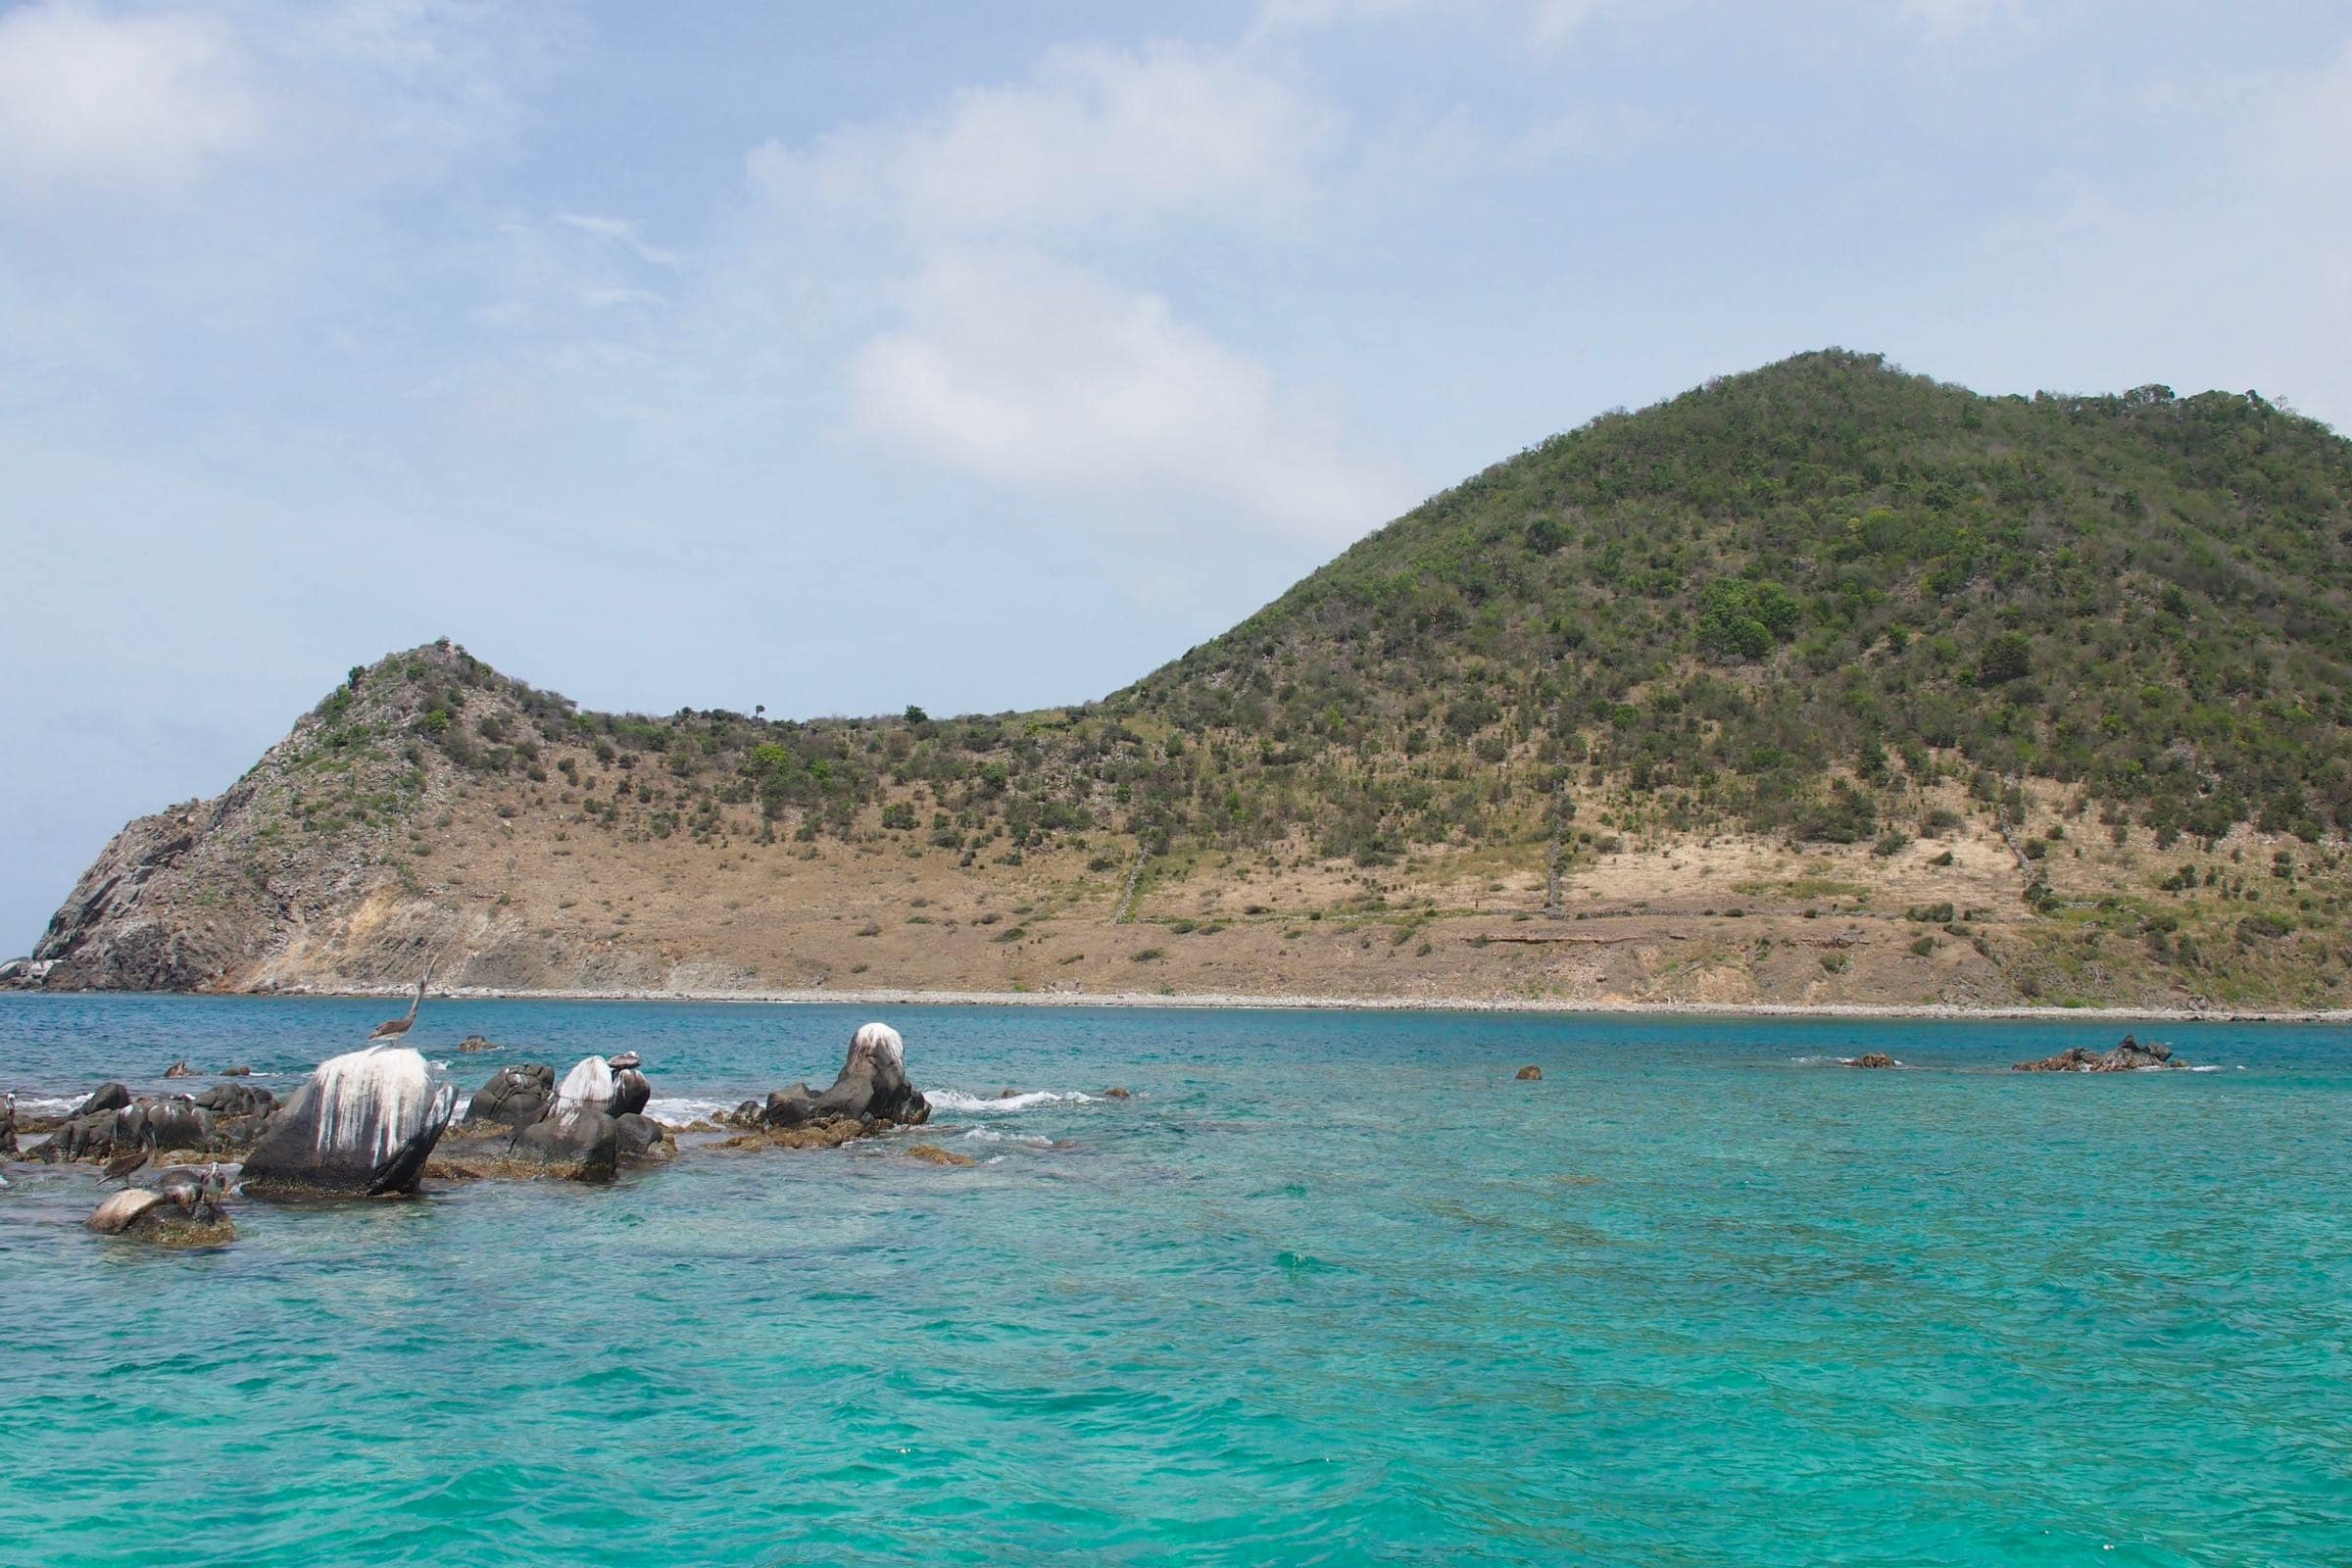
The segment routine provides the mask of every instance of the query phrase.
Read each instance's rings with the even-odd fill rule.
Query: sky
[[[0,792],[0,950],[24,952],[108,836],[132,816],[225,788],[350,666],[446,634],[508,672],[600,708],[825,713],[999,710],[1102,696],[1221,630],[1416,500],[1563,428],[1799,351],[1839,344],[1986,391],[2247,388],[2352,430],[2352,17],[2338,0],[2216,6],[2168,0],[1207,0],[1181,8],[1068,3],[651,6],[464,0],[0,3],[0,662],[8,713]]]

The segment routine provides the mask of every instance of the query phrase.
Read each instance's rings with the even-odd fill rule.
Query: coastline
[[[2102,1020],[2179,1024],[2250,1022],[2352,1025],[2352,1009],[2006,1006],[1978,1007],[1943,1004],[1859,1004],[1728,1003],[1617,1000],[1507,999],[1489,997],[1369,997],[1232,993],[929,991],[906,988],[756,991],[621,988],[512,989],[436,986],[431,996],[462,1001],[638,1002],[803,1006],[977,1006],[1088,1007],[1124,1009],[1511,1013],[1551,1016],[1701,1016],[1750,1018],[1955,1021],[1980,1020],[2033,1021]],[[187,992],[58,993],[62,995],[173,995],[376,999],[406,996],[414,987],[318,989],[288,987],[267,992]]]

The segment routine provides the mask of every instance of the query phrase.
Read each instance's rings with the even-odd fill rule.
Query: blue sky
[[[1102,695],[1225,626],[1417,498],[1558,429],[1799,350],[1840,343],[1986,390],[2249,387],[2352,428],[2352,18],[2340,6],[1931,0],[1739,5],[1693,0],[1281,0],[1141,9],[1099,4],[608,7],[548,0],[230,0],[174,6],[38,0],[0,8],[0,643],[12,722],[0,796],[0,948],[22,951],[105,838],[128,816],[225,786],[350,664],[447,633],[505,669],[600,707],[765,706],[772,713],[996,710]]]

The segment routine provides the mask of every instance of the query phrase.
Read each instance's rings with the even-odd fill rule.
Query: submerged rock
[[[1540,1067],[1532,1064],[1524,1066],[1518,1070],[1515,1076],[1517,1081],[1541,1081],[1544,1075]]]
[[[2015,1064],[2012,1070],[2027,1072],[2109,1072],[2146,1070],[2176,1065],[2171,1048],[2160,1042],[2142,1044],[2128,1034],[2117,1046],[2105,1053],[2082,1047],[2076,1047],[2039,1060]]]
[[[1133,1093],[1129,1088],[1115,1086],[1107,1089],[1103,1092],[1105,1098],[1117,1100],[1132,1099]]]
[[[224,1067],[220,1070],[220,1075],[223,1077],[241,1077],[248,1076],[252,1073],[252,1069],[249,1065],[241,1064],[235,1064]]]
[[[167,1080],[186,1078],[194,1075],[194,1071],[187,1061],[183,1058],[174,1062],[165,1070],[162,1076]]]
[[[947,1150],[938,1146],[925,1144],[914,1146],[906,1151],[907,1157],[941,1166],[974,1166],[977,1162],[973,1156]]]
[[[377,1195],[413,1191],[428,1156],[450,1121],[455,1105],[455,1087],[414,1048],[381,1043],[328,1059],[317,1068],[303,1087],[271,1117],[245,1162],[243,1180],[248,1193],[265,1197]]]
[[[1899,1063],[1887,1054],[1874,1052],[1864,1054],[1850,1060],[1847,1064],[1853,1067],[1871,1069],[1883,1069],[1898,1067]]]
[[[464,1038],[456,1049],[460,1054],[473,1054],[494,1051],[499,1049],[495,1044],[479,1034],[472,1034]]]

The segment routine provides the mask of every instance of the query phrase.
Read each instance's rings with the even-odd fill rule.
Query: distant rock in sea
[[[2015,1064],[2013,1070],[2024,1072],[2111,1072],[2152,1069],[2176,1065],[2171,1048],[2160,1042],[2142,1044],[2128,1034],[2116,1047],[2104,1053],[2082,1047],[2076,1047],[2042,1059]]]

